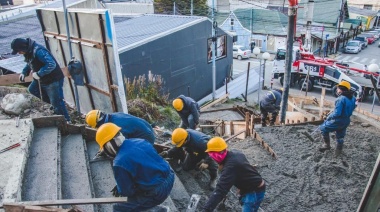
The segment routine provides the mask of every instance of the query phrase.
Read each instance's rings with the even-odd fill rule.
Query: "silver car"
[[[240,60],[244,58],[249,58],[251,53],[251,51],[243,46],[238,45],[234,45],[233,48],[233,58],[238,58],[236,59]]]
[[[361,49],[361,45],[360,41],[356,41],[356,40],[354,41],[349,41],[346,46],[345,49],[345,53],[356,53],[356,54],[360,52],[362,48]]]

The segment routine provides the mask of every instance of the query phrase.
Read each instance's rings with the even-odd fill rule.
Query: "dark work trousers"
[[[266,120],[269,112],[270,114],[271,112],[272,116],[270,120],[270,123],[273,124],[276,120],[278,113],[276,110],[271,110],[273,109],[268,110],[260,105],[261,121],[262,123],[266,123]]]
[[[198,153],[197,155],[192,153],[191,154],[187,154],[185,159],[182,165],[183,170],[187,171],[189,170],[198,169],[197,165],[200,161],[206,157],[208,157],[204,154],[200,154]],[[217,176],[217,167],[218,169],[216,162],[215,163],[212,159],[205,162],[209,165],[207,169],[209,170],[210,178],[212,180],[216,178]]]

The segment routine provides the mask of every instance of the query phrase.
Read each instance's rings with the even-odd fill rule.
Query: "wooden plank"
[[[66,122],[63,116],[61,115],[55,115],[57,116],[52,116],[44,117],[34,118],[32,119],[34,126],[38,128],[54,126],[58,126],[65,123]]]
[[[55,200],[37,201],[17,202],[8,203],[4,203],[2,207],[5,207],[9,205],[25,205],[46,206],[50,206],[71,205],[76,205],[97,204],[101,204],[120,203],[125,202],[129,199],[126,197],[114,197],[112,198],[102,198],[82,199],[67,199]]]
[[[318,117],[312,114],[311,114],[304,110],[299,107],[293,103],[289,101],[288,100],[288,105],[295,109],[299,112],[301,113],[308,118],[310,118],[314,117],[318,118]]]
[[[4,86],[16,84],[24,83],[24,82],[20,82],[19,78],[20,74],[9,74],[7,75],[1,75],[0,78],[0,86]],[[30,76],[26,76],[25,79],[25,83],[30,82],[34,79],[33,78],[30,74]]]
[[[250,113],[248,112],[246,112],[245,115],[246,127],[245,125],[246,129],[246,135],[247,137],[250,136],[250,126],[249,128],[250,124]]]
[[[245,129],[240,131],[239,132],[234,135],[233,135],[226,139],[224,140],[227,142],[232,139],[236,137],[245,132]]]
[[[225,99],[228,98],[229,94],[228,93],[224,95],[218,99],[212,102],[211,103],[204,106],[200,108],[201,113],[202,112],[208,108],[213,106],[221,102]]]

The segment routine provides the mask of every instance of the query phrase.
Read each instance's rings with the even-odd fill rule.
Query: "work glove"
[[[32,76],[33,76],[34,79],[39,80],[40,78],[37,73],[38,72],[33,72]]]
[[[121,197],[121,196],[118,191],[117,186],[116,186],[109,192],[112,192],[112,195],[115,197]]]
[[[168,152],[166,151],[161,151],[163,152],[159,153],[160,156],[164,158],[168,156]]]
[[[208,168],[209,165],[206,163],[202,163],[199,165],[199,169],[202,171]]]
[[[25,82],[25,75],[24,74],[20,74],[19,77],[20,82]]]
[[[202,171],[208,168],[209,165],[206,163],[205,164],[205,160],[201,160],[197,165],[200,171]]]

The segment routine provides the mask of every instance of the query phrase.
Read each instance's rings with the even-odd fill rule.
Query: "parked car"
[[[370,31],[366,33],[368,33],[373,34],[376,40],[378,40],[380,35],[380,32],[378,31]]]
[[[356,54],[360,52],[362,48],[362,45],[360,41],[358,41],[352,40],[354,41],[349,41],[346,46],[344,50],[346,54],[347,53],[356,53]]]
[[[243,46],[239,45],[234,45],[233,48],[233,58],[238,58],[236,59],[240,60],[244,58],[245,59],[250,57],[251,51],[247,48]]]
[[[373,34],[372,34],[365,33],[361,34],[357,37],[366,37],[368,40],[368,44],[373,44],[375,41],[376,40]]]
[[[358,36],[352,40],[357,40],[363,42],[361,43],[365,45],[362,46],[367,47],[368,45],[368,39],[365,37],[358,37]]]

